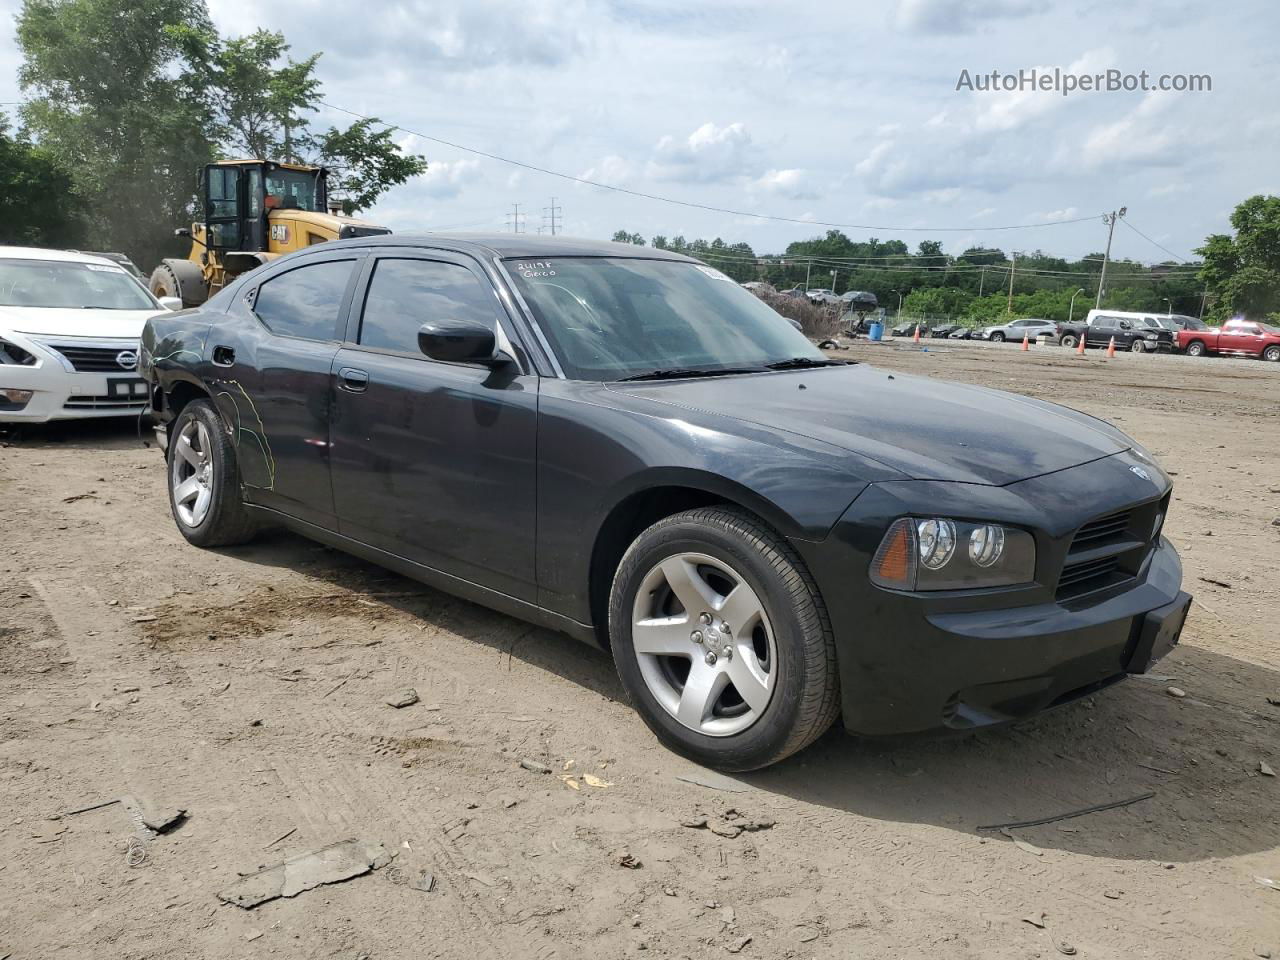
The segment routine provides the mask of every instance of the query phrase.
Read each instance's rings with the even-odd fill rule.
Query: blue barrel
[[[882,341],[884,327],[883,323],[877,321],[871,323],[869,327],[869,339],[873,341]]]

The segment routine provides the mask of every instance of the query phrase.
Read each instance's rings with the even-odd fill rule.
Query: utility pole
[[[1095,304],[1095,309],[1101,309],[1105,285],[1105,280],[1115,223],[1119,218],[1123,218],[1127,212],[1127,207],[1122,206],[1118,211],[1103,215],[1103,222],[1109,226],[1108,238]]]
[[[543,207],[543,217],[544,223],[543,228],[539,230],[540,234],[545,228],[553,236],[557,235],[560,225],[559,221],[562,219],[560,214],[561,208],[556,204],[557,197],[550,197],[550,207]]]
[[[806,270],[806,282],[805,287],[806,293],[811,288],[810,283],[812,264],[812,258],[808,258]]]
[[[978,296],[980,299],[983,295],[985,281],[985,276],[986,266],[982,266],[980,272],[980,287]]]
[[[1014,280],[1014,276],[1016,269],[1016,250],[1011,255],[1011,263],[1009,281],[1007,308],[1007,313],[1012,315],[1012,301]]]
[[[523,215],[519,211],[520,203],[513,203],[513,208],[512,213],[508,214],[508,226],[510,226],[513,233],[517,234],[523,232],[521,229],[521,219]]]
[[[1207,296],[1207,289],[1204,291],[1202,291],[1202,299],[1200,308],[1198,318],[1202,320],[1205,308]]]

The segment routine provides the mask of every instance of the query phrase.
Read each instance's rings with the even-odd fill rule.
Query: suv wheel
[[[1006,339],[1006,335],[1002,330],[991,333],[990,340],[994,342],[1004,342]]]
[[[1262,352],[1262,358],[1267,361],[1276,362],[1280,361],[1280,345],[1270,345]]]
[[[245,509],[240,496],[236,451],[229,438],[224,421],[210,400],[188,402],[171,427],[168,449],[168,483],[172,513],[180,531],[190,543],[204,547],[223,546],[246,542],[256,533],[256,525]]]
[[[786,542],[750,515],[737,509],[714,507],[684,512],[660,521],[643,532],[625,553],[611,587],[609,625],[616,665],[622,684],[647,725],[667,747],[701,764],[728,772],[762,768],[802,749],[828,729],[838,713],[839,703],[834,641],[824,605],[803,563]]]

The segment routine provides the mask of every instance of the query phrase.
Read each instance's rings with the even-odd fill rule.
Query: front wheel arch
[[[783,538],[795,532],[794,525],[775,511],[756,509],[755,498],[738,493],[711,489],[710,485],[695,484],[690,477],[680,482],[662,483],[636,490],[618,500],[599,526],[593,543],[589,569],[588,595],[590,611],[599,644],[607,650],[610,645],[607,626],[610,588],[619,563],[626,551],[638,535],[652,525],[672,515],[701,507],[718,506],[737,509],[752,516]]]

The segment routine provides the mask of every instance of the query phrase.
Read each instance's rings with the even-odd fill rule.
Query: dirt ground
[[[451,958],[692,957],[821,958],[1280,957],[1280,893],[1255,878],[1280,878],[1280,780],[1261,771],[1280,770],[1280,679],[1275,604],[1280,562],[1280,364],[1159,357],[1075,358],[1058,348],[858,345],[847,354],[891,368],[995,386],[1062,402],[1113,420],[1155,452],[1176,478],[1167,532],[1181,550],[1195,603],[1181,646],[1148,676],[1014,728],[940,743],[860,743],[834,731],[805,753],[763,773],[698,785],[698,770],[662,749],[626,704],[608,658],[567,639],[449,597],[291,535],[274,533],[249,546],[214,552],[187,546],[169,518],[160,453],[140,447],[131,424],[68,424],[27,431],[0,451],[0,958]],[[398,854],[392,867],[245,910],[217,899],[250,871],[352,837]],[[67,812],[123,796],[189,811],[179,828],[135,844],[130,867],[131,805]],[[1128,806],[1004,834],[976,829],[1146,794],[1155,796]],[[702,815],[715,825],[774,820],[773,827],[732,836],[680,824]],[[421,702],[398,710],[383,701],[401,687],[416,687]],[[430,893],[396,881],[425,870],[436,878]],[[522,769],[520,759],[540,761],[551,773]]]

